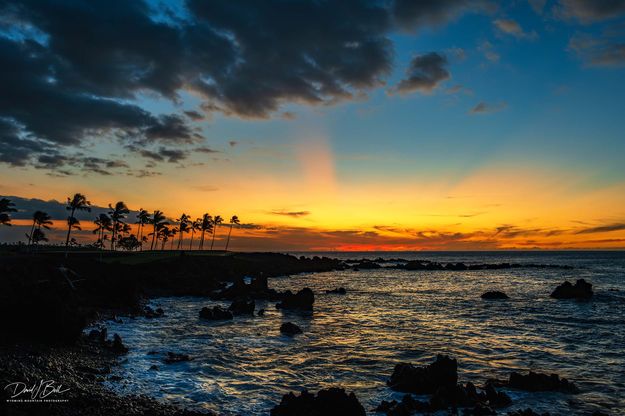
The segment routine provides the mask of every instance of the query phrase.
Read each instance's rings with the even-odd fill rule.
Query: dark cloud
[[[46,212],[55,220],[65,220],[68,215],[65,203],[57,200],[44,200],[33,198],[26,198],[15,196],[5,196],[15,204],[17,212],[12,214],[12,218],[17,219],[32,219],[32,214],[38,210]],[[110,208],[93,205],[90,212],[76,212],[75,215],[79,220],[88,220],[95,219],[101,213],[107,213]],[[127,217],[134,219],[138,212],[132,210]]]
[[[430,92],[438,86],[441,82],[450,78],[450,74],[446,68],[448,62],[446,56],[433,52],[424,55],[420,55],[413,58],[406,72],[406,78],[400,81],[393,91],[403,94],[410,93],[418,90],[424,92]]]
[[[239,142],[234,140],[232,140],[228,142],[229,146],[231,147],[235,147]]]
[[[280,210],[278,211],[272,211],[271,213],[275,215],[288,216],[292,217],[297,218],[310,215],[311,213],[308,211],[290,211]]]
[[[195,152],[206,153],[218,153],[220,152],[211,148],[207,147],[203,146],[205,147],[201,147],[194,149]]]
[[[424,25],[440,23],[468,10],[484,10],[486,3],[466,0],[423,1],[387,0],[349,0],[334,2],[312,0],[212,1],[188,0],[182,8],[174,9],[163,2],[154,7],[144,0],[81,0],[61,2],[50,0],[11,0],[0,3],[0,64],[3,68],[0,80],[0,119],[10,122],[1,129],[3,148],[0,161],[16,165],[35,164],[48,146],[56,146],[56,153],[65,155],[88,140],[121,140],[127,149],[160,153],[159,146],[189,147],[203,139],[200,134],[189,122],[204,119],[198,111],[157,115],[138,105],[140,97],[146,94],[179,103],[181,90],[190,91],[201,98],[201,110],[248,118],[266,118],[278,113],[290,117],[280,107],[287,103],[325,105],[360,97],[364,91],[383,84],[392,67],[394,50],[389,35],[399,28],[411,30]],[[436,84],[442,73],[426,72]],[[415,88],[428,89],[427,82]]]
[[[188,152],[184,150],[178,149],[173,149],[161,147],[154,151],[145,149],[139,151],[140,155],[146,158],[150,159],[154,161],[161,162],[165,161],[171,163],[177,163],[187,158],[188,156]]]
[[[496,104],[491,104],[484,102],[480,102],[474,106],[469,112],[471,114],[486,114],[501,111],[507,107],[507,103],[503,102]]]
[[[565,18],[574,18],[584,23],[590,23],[602,20],[616,18],[625,14],[625,0],[560,0],[555,9],[556,15]]]
[[[618,231],[625,230],[625,223],[615,223],[593,227],[582,229],[574,233],[576,234],[585,234],[600,233]]]
[[[607,67],[616,66],[621,66],[625,65],[625,42],[620,38],[616,38],[612,36],[596,37],[585,34],[577,33],[570,39],[568,47],[589,66]]]

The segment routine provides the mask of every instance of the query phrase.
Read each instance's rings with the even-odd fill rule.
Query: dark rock
[[[154,318],[161,317],[165,314],[164,313],[163,309],[159,307],[155,310],[149,306],[144,307],[144,316],[148,318]]]
[[[314,295],[313,291],[309,288],[305,288],[294,294],[290,291],[286,291],[283,295],[282,302],[276,304],[276,308],[281,309],[288,309],[309,310],[313,310],[314,299]]]
[[[298,396],[292,393],[284,395],[279,405],[275,406],[271,411],[271,416],[365,416],[366,413],[364,408],[353,393],[346,394],[345,390],[341,388],[331,388],[322,390],[315,395],[310,393],[305,390]]]
[[[265,309],[259,309],[259,311],[257,313],[258,316],[264,316],[265,312]]]
[[[329,294],[336,294],[345,295],[346,293],[346,289],[342,287],[341,287],[330,290],[326,290],[326,293]]]
[[[387,383],[391,389],[403,392],[421,394],[432,394],[442,387],[446,387],[450,389],[454,389],[457,382],[457,361],[446,356],[438,354],[434,363],[423,367],[416,367],[408,363],[400,363],[396,365],[390,379]]]
[[[156,371],[160,370],[158,369],[160,368],[156,365],[151,365],[153,366],[150,366],[149,370]]]
[[[415,400],[410,394],[405,394],[400,403],[395,400],[390,402],[382,401],[374,411],[384,413],[388,416],[404,416],[411,415],[417,412],[421,413],[430,411],[429,403]]]
[[[495,410],[494,410],[490,407],[480,403],[478,404],[477,404],[472,408],[464,410],[463,415],[464,416],[490,416],[495,415],[497,414]]]
[[[253,278],[250,284],[250,288],[253,292],[254,291],[260,292],[268,290],[268,281],[267,277],[262,275],[262,272],[261,275],[257,277]]]
[[[249,301],[249,302],[243,299],[235,299],[227,310],[231,311],[233,315],[253,315],[255,307],[255,301],[253,300]]]
[[[527,375],[522,375],[516,372],[512,372],[509,379],[508,386],[516,389],[534,392],[543,391],[558,391],[566,393],[578,393],[579,391],[576,386],[565,378],[561,378],[556,374],[549,375],[530,371]]]
[[[285,322],[287,323],[283,323],[280,327],[280,332],[284,334],[294,336],[292,335],[300,334],[303,332],[299,326],[290,322]]]
[[[583,279],[578,279],[574,285],[567,281],[556,287],[556,289],[552,292],[550,296],[557,299],[590,299],[593,295],[592,284],[587,282]]]
[[[124,354],[128,352],[128,348],[124,345],[121,338],[118,334],[114,334],[113,341],[111,346],[111,350],[116,353],[120,354]]]
[[[509,298],[504,292],[498,291],[487,291],[481,295],[481,298],[484,299],[494,300],[495,299],[509,299]]]
[[[484,389],[485,394],[486,394],[489,405],[493,408],[501,408],[509,406],[513,403],[511,399],[505,392],[498,392],[491,383],[487,383]]]
[[[383,266],[375,262],[363,259],[362,261],[357,264],[353,265],[354,269],[364,270],[368,270],[379,269]]]
[[[177,353],[171,352],[167,352],[167,356],[165,357],[164,361],[166,364],[170,364],[187,361],[190,361],[191,358],[186,354]]]
[[[200,310],[199,314],[200,318],[204,319],[213,320],[226,320],[233,319],[233,314],[228,310],[224,310],[219,306],[215,306],[212,308],[204,307]]]

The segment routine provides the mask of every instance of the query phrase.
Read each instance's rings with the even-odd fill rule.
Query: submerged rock
[[[592,284],[587,282],[583,279],[578,279],[574,285],[567,281],[556,287],[556,289],[552,292],[550,296],[557,299],[590,299],[594,294],[592,290]]]
[[[167,352],[167,354],[163,361],[167,364],[179,363],[178,362],[190,361],[191,358],[186,354],[170,352]]]
[[[330,290],[326,290],[326,294],[338,294],[342,295],[346,294],[346,289],[342,287],[341,287]]]
[[[546,391],[558,391],[566,393],[578,393],[579,389],[565,378],[561,378],[556,374],[549,375],[541,373],[536,373],[531,371],[526,375],[522,375],[516,372],[511,372],[509,380],[508,387],[531,392]]]
[[[298,396],[292,393],[284,395],[279,405],[275,406],[270,412],[271,416],[366,416],[365,408],[362,406],[353,392],[347,394],[343,388],[331,388],[321,390],[316,395],[312,394],[305,390]]]
[[[213,320],[226,320],[233,319],[233,314],[228,310],[224,310],[219,306],[215,306],[212,308],[204,307],[200,310],[199,314],[200,318],[204,319]]]
[[[431,394],[436,392],[439,388],[444,387],[451,389],[455,388],[458,379],[457,372],[457,361],[447,356],[438,354],[435,362],[429,365],[421,367],[417,367],[407,363],[400,363],[396,365],[390,379],[387,383],[391,389],[402,392],[421,394]]]
[[[155,318],[164,316],[164,310],[161,308],[154,309],[147,305],[144,309],[144,315],[148,318]]]
[[[230,311],[235,315],[253,315],[255,308],[255,300],[247,301],[243,299],[238,299],[234,300],[228,309]]]
[[[382,267],[381,265],[375,262],[363,259],[362,261],[358,263],[353,266],[354,270],[358,269],[361,270],[369,270],[378,269]]]
[[[283,295],[283,299],[281,303],[276,304],[276,308],[281,309],[288,309],[309,310],[313,310],[314,299],[314,295],[313,291],[309,288],[304,288],[295,294],[287,290]]]
[[[388,416],[410,415],[416,412],[422,413],[430,411],[430,406],[428,402],[415,400],[410,394],[405,394],[400,403],[399,401],[393,400],[389,402],[384,400],[377,407],[374,411],[386,414]]]
[[[492,300],[499,299],[509,299],[509,298],[504,292],[498,291],[487,291],[481,295],[481,298],[484,299]]]
[[[550,413],[546,412],[541,414],[536,412],[529,408],[528,408],[524,410],[518,410],[513,412],[509,412],[507,416],[550,416]]]
[[[303,333],[303,332],[299,326],[290,322],[285,322],[287,323],[283,323],[280,327],[280,332],[284,334],[293,336],[294,335]]]

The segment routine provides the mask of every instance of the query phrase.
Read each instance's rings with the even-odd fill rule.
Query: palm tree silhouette
[[[115,249],[115,244],[118,238],[119,231],[121,231],[121,225],[124,224],[123,221],[126,217],[129,212],[129,209],[123,201],[120,201],[115,204],[114,208],[111,204],[108,205],[110,210],[109,214],[113,224],[113,231],[111,241],[111,250],[114,251]]]
[[[203,250],[205,234],[206,231],[211,231],[213,226],[212,223],[212,215],[211,217],[208,213],[204,213],[202,218],[201,221],[201,234],[200,245],[199,250]]]
[[[229,243],[233,225],[236,224],[240,224],[240,221],[238,217],[239,216],[233,215],[230,220],[229,223],[230,223],[230,227],[227,239],[227,241],[225,249],[227,252],[229,244]]]
[[[200,231],[201,229],[202,223],[202,219],[198,218],[196,220],[191,223],[191,234],[189,250],[192,250],[193,242],[194,235],[195,231]]]
[[[36,211],[33,215],[33,222],[30,234],[25,234],[28,239],[28,249],[30,252],[31,245],[34,241],[34,240],[38,238],[38,241],[48,241],[40,239],[45,236],[40,228],[50,229],[50,226],[53,224],[51,216],[45,212],[41,211]],[[36,231],[40,231],[37,234]]]
[[[155,210],[152,217],[151,221],[150,221],[153,226],[153,232],[149,234],[152,235],[152,240],[150,250],[154,250],[155,240],[159,238],[159,231],[165,226],[169,224],[166,220],[166,218],[163,213],[163,212],[159,210]]]
[[[174,246],[175,238],[176,234],[178,234],[180,229],[173,227],[172,228],[168,230],[168,234],[167,235],[168,239],[171,238],[171,243],[170,250],[173,250]]]
[[[91,208],[90,207],[91,203],[87,200],[85,195],[77,193],[71,198],[67,197],[67,205],[66,209],[71,212],[67,220],[68,229],[65,246],[65,257],[67,258],[68,254],[68,250],[70,239],[70,235],[72,228],[79,228],[79,221],[74,217],[75,211],[85,211],[90,212]]]
[[[213,232],[211,246],[211,250],[212,252],[213,248],[215,237],[216,232],[218,225],[223,223],[223,218],[220,216],[218,215],[214,217],[213,222],[213,227],[214,225]]]
[[[14,207],[15,205],[9,199],[5,198],[0,198],[0,225],[11,226],[11,220],[10,213],[18,211]]]
[[[183,213],[179,219],[176,221],[179,221],[179,225],[178,229],[179,235],[179,239],[177,249],[180,250],[184,234],[185,233],[190,231],[191,227],[190,220],[190,216],[187,215]]]
[[[31,240],[34,245],[38,245],[39,242],[46,242],[49,240],[48,239],[45,235],[45,234],[41,229],[37,228],[33,231],[32,237],[31,235]]]
[[[94,221],[96,227],[93,231],[93,234],[98,234],[98,238],[97,243],[101,250],[104,248],[104,241],[106,238],[106,232],[113,230],[112,221],[110,217],[106,213],[101,213]]]
[[[143,233],[143,229],[144,225],[150,223],[150,214],[145,210],[141,208],[140,208],[139,212],[137,215],[137,219],[138,219],[137,223],[139,224],[138,229],[138,240],[141,244],[140,250],[144,249],[143,248],[143,244],[142,244],[144,240]]]

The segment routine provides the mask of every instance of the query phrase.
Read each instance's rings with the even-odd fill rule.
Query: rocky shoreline
[[[270,253],[256,253],[197,256],[181,254],[173,257],[153,259],[147,256],[117,256],[101,261],[97,255],[80,254],[64,260],[59,254],[34,257],[18,256],[3,258],[0,268],[0,322],[6,335],[0,345],[0,382],[4,386],[20,381],[29,386],[49,380],[63,384],[63,389],[69,389],[60,396],[69,403],[6,403],[12,389],[2,391],[0,410],[6,415],[83,415],[125,414],[132,415],[187,415],[208,414],[176,407],[144,396],[120,396],[104,387],[101,382],[108,380],[115,381],[110,374],[112,366],[116,365],[127,350],[120,337],[97,330],[85,336],[84,329],[88,323],[121,315],[157,318],[163,315],[164,311],[144,306],[150,298],[162,296],[202,296],[207,298],[233,301],[227,310],[215,307],[197,311],[202,319],[232,319],[233,315],[254,313],[254,299],[274,300],[278,309],[313,310],[314,294],[310,289],[303,289],[296,293],[276,291],[268,287],[267,277],[347,269],[374,269],[382,267],[402,268],[408,270],[476,270],[523,267],[509,264],[468,266],[458,263],[407,262],[386,266],[370,261],[342,261],[325,257],[309,258]],[[474,386],[457,386],[454,380],[444,393],[434,391],[431,403],[417,403],[409,396],[402,402],[381,404],[377,411],[391,415],[404,414],[419,410],[430,411],[469,402],[476,414],[492,414],[487,407],[499,407],[506,399],[488,383],[478,395]],[[343,391],[332,390],[286,397],[271,413],[276,415],[299,414],[302,408],[319,409],[344,405],[360,414],[360,406],[355,398]],[[588,299],[592,294],[592,285],[582,281],[573,286],[567,282],[557,289],[558,297]],[[401,369],[396,368],[388,385],[399,391],[411,392],[410,388],[399,388],[398,377],[414,376],[423,377],[430,370],[414,368],[406,362]],[[532,381],[518,375],[509,381],[511,386],[535,382],[542,375],[530,374]],[[289,322],[280,331],[291,336],[301,333],[301,329]],[[488,292],[484,298],[507,298],[502,292]],[[327,293],[346,294],[345,288],[336,288]],[[415,382],[433,386],[432,381],[419,379]],[[172,352],[169,359],[185,360]],[[529,267],[569,267],[545,265],[529,265]],[[402,380],[410,384],[416,380]],[[347,401],[338,404],[332,400]]]

